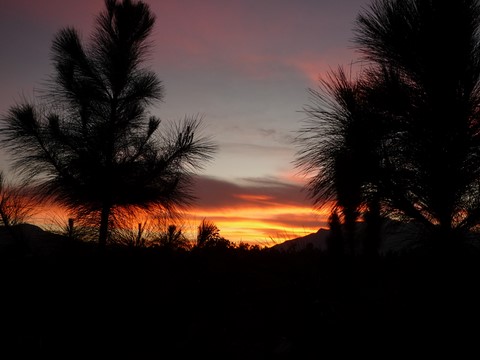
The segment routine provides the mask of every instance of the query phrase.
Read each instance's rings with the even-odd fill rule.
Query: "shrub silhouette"
[[[203,219],[198,227],[196,247],[201,248],[235,248],[234,244],[220,235],[220,230],[213,222]]]
[[[4,174],[0,171],[0,223],[7,228],[27,221],[34,213],[34,208],[33,201],[29,196],[28,191],[26,186],[9,184],[5,178]]]

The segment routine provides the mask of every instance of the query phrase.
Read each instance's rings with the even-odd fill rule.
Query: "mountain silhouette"
[[[315,233],[311,233],[304,236],[294,238],[272,246],[272,250],[273,249],[284,251],[297,251],[309,248],[310,247],[321,250],[326,250],[326,240],[330,232],[328,229],[321,228]]]
[[[78,254],[87,251],[93,250],[93,244],[88,242],[71,239],[66,236],[47,231],[35,225],[27,223],[24,223],[9,227],[0,226],[0,255],[4,256],[8,256],[16,254],[20,254],[34,256],[48,256],[55,255]]]
[[[386,220],[382,227],[382,242],[379,251],[381,253],[396,252],[413,247],[418,246],[421,232],[418,226],[411,222],[403,222],[392,220]],[[330,233],[330,229],[321,228],[316,232],[303,236],[294,238],[272,246],[272,248],[281,251],[301,251],[310,248],[325,251],[327,248],[327,239]],[[359,221],[356,226],[356,235],[357,243],[361,243],[362,237],[365,236],[365,223]]]

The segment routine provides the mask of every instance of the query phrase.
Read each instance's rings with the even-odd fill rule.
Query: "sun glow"
[[[138,231],[139,227],[161,231],[171,225],[177,226],[190,240],[195,241],[199,225],[203,219],[213,222],[218,228],[221,236],[235,243],[243,242],[263,246],[271,246],[284,241],[316,232],[320,229],[328,227],[327,220],[331,210],[328,205],[320,210],[314,208],[301,192],[302,187],[300,183],[287,182],[269,179],[258,179],[239,185],[217,179],[207,178],[199,178],[198,187],[196,191],[199,195],[196,204],[182,212],[176,220],[163,215],[160,210],[153,216],[142,211],[121,213],[117,218],[116,228],[128,231]],[[48,230],[62,230],[66,229],[69,217],[75,217],[63,208],[54,204],[35,205],[35,212],[29,221]]]
[[[179,223],[186,235],[194,240],[198,226],[203,219],[211,220],[220,230],[221,236],[235,243],[243,242],[263,246],[271,246],[289,239],[302,236],[318,231],[319,228],[327,226],[326,220],[328,216],[328,211],[314,212],[311,208],[296,206],[281,206],[261,207],[249,206],[247,207],[208,209],[196,208],[184,213]],[[35,224],[49,230],[57,230],[65,227],[70,216],[66,210],[58,206],[51,205],[47,206],[39,206],[30,220]],[[133,214],[127,218],[122,218],[121,224],[127,229],[134,229],[140,224],[151,224],[160,219],[150,218],[142,214]],[[165,224],[168,225],[169,220],[165,218]]]
[[[206,218],[214,222],[220,230],[222,236],[234,242],[245,242],[265,246],[269,246],[289,239],[306,235],[310,233],[318,231],[319,228],[327,226],[328,210],[317,212],[308,207],[277,205],[278,206],[261,207],[247,206],[249,207],[226,208],[215,210],[209,209],[207,210],[199,208],[191,212],[190,215],[199,218]]]

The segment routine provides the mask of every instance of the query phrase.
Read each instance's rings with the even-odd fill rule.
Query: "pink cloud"
[[[16,17],[30,17],[32,21],[59,24],[62,26],[71,26],[72,24],[85,23],[86,26],[90,25],[94,17],[104,8],[103,1],[93,0],[84,0],[80,1],[72,0],[57,0],[41,1],[19,0],[7,1],[2,6],[2,12],[9,13]]]
[[[201,207],[210,209],[233,208],[237,207],[256,206],[291,205],[304,207],[312,205],[307,198],[302,185],[298,184],[284,182],[273,178],[245,179],[241,185],[221,179],[198,176],[195,181],[195,193],[198,199],[197,204]]]
[[[155,37],[161,56],[158,60],[160,64],[168,64],[187,69],[210,66],[218,70],[232,70],[256,79],[264,79],[284,75],[290,71],[296,71],[309,80],[316,82],[318,74],[327,71],[329,64],[335,66],[339,63],[352,60],[350,52],[341,45],[335,44],[336,37],[342,38],[342,34],[330,33],[335,27],[336,19],[329,15],[341,16],[328,4],[313,5],[307,2],[283,2],[279,5],[278,1],[251,2],[243,1],[217,1],[199,2],[189,1],[183,2],[163,1],[151,5],[158,18],[157,32]]]
[[[162,67],[166,65],[175,69],[196,69],[208,67],[225,71],[232,70],[256,79],[265,79],[296,71],[310,81],[316,82],[319,73],[323,73],[330,66],[352,60],[350,52],[342,45],[335,44],[336,37],[342,39],[342,34],[331,32],[337,22],[349,24],[351,18],[339,19],[335,18],[342,16],[336,6],[322,3],[274,1],[182,1],[167,0],[148,2],[157,19],[153,42],[155,49],[154,61]],[[55,0],[43,1],[15,0],[3,5],[2,12],[15,17],[28,17],[33,22],[42,22],[56,29],[66,26],[78,26],[86,38],[91,32],[94,19],[104,7],[102,0]],[[341,9],[345,12],[349,5],[344,5]]]

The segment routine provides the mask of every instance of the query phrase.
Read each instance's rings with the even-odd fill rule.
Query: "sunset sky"
[[[326,215],[315,210],[304,189],[305,179],[298,174],[293,164],[297,150],[292,142],[304,116],[301,108],[309,102],[307,88],[317,86],[318,77],[339,65],[349,65],[359,57],[351,48],[353,22],[358,12],[370,3],[365,0],[146,0],[158,20],[152,39],[154,48],[149,65],[163,82],[167,93],[163,102],[149,111],[166,122],[192,115],[204,116],[204,134],[211,136],[220,147],[213,161],[200,173],[196,185],[198,200],[190,211],[190,222],[198,223],[205,217],[220,227],[221,235],[233,241],[246,241],[261,244],[269,244],[308,234],[326,226]],[[103,8],[103,0],[0,0],[0,114],[5,114],[9,107],[24,98],[32,99],[52,71],[50,60],[50,46],[55,33],[63,27],[72,26],[79,30],[87,42],[96,16]],[[5,154],[1,154],[0,168],[9,173],[8,160]]]

